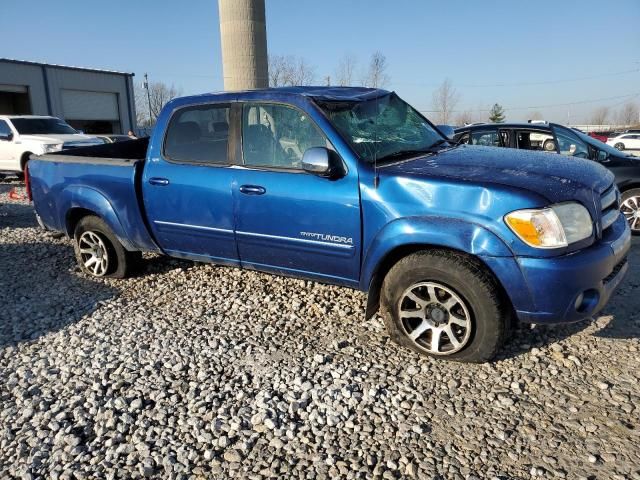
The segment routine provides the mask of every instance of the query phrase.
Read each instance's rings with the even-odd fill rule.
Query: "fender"
[[[67,232],[67,217],[70,211],[75,208],[79,208],[89,210],[93,212],[105,222],[114,233],[125,249],[132,251],[138,250],[129,239],[115,210],[107,198],[99,191],[90,187],[73,185],[66,188],[61,192],[60,211],[64,217],[59,219],[59,223],[69,235],[73,235],[73,232]]]
[[[444,247],[464,252],[476,256],[513,258],[513,253],[501,238],[479,224],[457,219],[434,216],[406,217],[394,220],[381,229],[371,243],[364,259],[359,289],[368,292],[368,297],[366,311],[366,318],[370,318],[378,310],[379,298],[379,290],[386,271],[392,265],[385,265],[385,261],[393,251],[405,247],[409,248],[424,245]]]
[[[512,257],[513,253],[502,240],[495,234],[478,224],[458,219],[447,218],[434,216],[426,217],[402,217],[389,223],[377,234],[367,251],[362,270],[360,285],[362,290],[368,290],[371,281],[380,263],[388,253],[399,247],[414,245],[424,245],[439,246],[458,250],[476,256]]]

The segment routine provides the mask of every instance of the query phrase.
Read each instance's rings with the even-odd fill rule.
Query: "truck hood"
[[[434,155],[419,157],[413,160],[381,167],[380,171],[382,175],[420,177],[437,177],[466,182],[498,184],[522,189],[541,195],[553,203],[593,196],[592,192],[601,193],[613,183],[614,177],[611,172],[595,162],[557,154],[513,149],[464,145],[456,148],[444,150]]]
[[[20,140],[25,141],[30,141],[42,143],[53,143],[76,142],[82,142],[100,144],[103,143],[94,137],[82,134],[37,134],[39,135],[20,134]]]

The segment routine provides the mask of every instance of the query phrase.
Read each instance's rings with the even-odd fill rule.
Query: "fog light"
[[[599,301],[600,296],[598,291],[594,289],[589,289],[579,294],[576,299],[574,305],[576,311],[580,313],[588,313],[595,309]]]
[[[584,293],[580,293],[576,299],[575,302],[575,307],[576,311],[580,311],[581,308],[584,300]]]

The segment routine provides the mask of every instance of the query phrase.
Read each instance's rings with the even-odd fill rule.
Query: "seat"
[[[246,126],[243,132],[243,142],[245,163],[252,165],[275,166],[281,166],[284,156],[283,150],[275,139],[273,134],[269,128],[260,124]]]

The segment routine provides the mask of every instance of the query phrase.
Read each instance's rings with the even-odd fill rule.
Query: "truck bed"
[[[48,229],[73,235],[74,216],[93,212],[107,222],[127,250],[159,251],[148,231],[140,189],[142,173],[149,138],[76,149],[32,157],[28,164],[28,169],[32,195],[40,221]]]
[[[109,164],[129,165],[134,161],[145,160],[150,137],[144,137],[144,138],[89,147],[76,148],[39,156],[39,160],[70,163]]]

